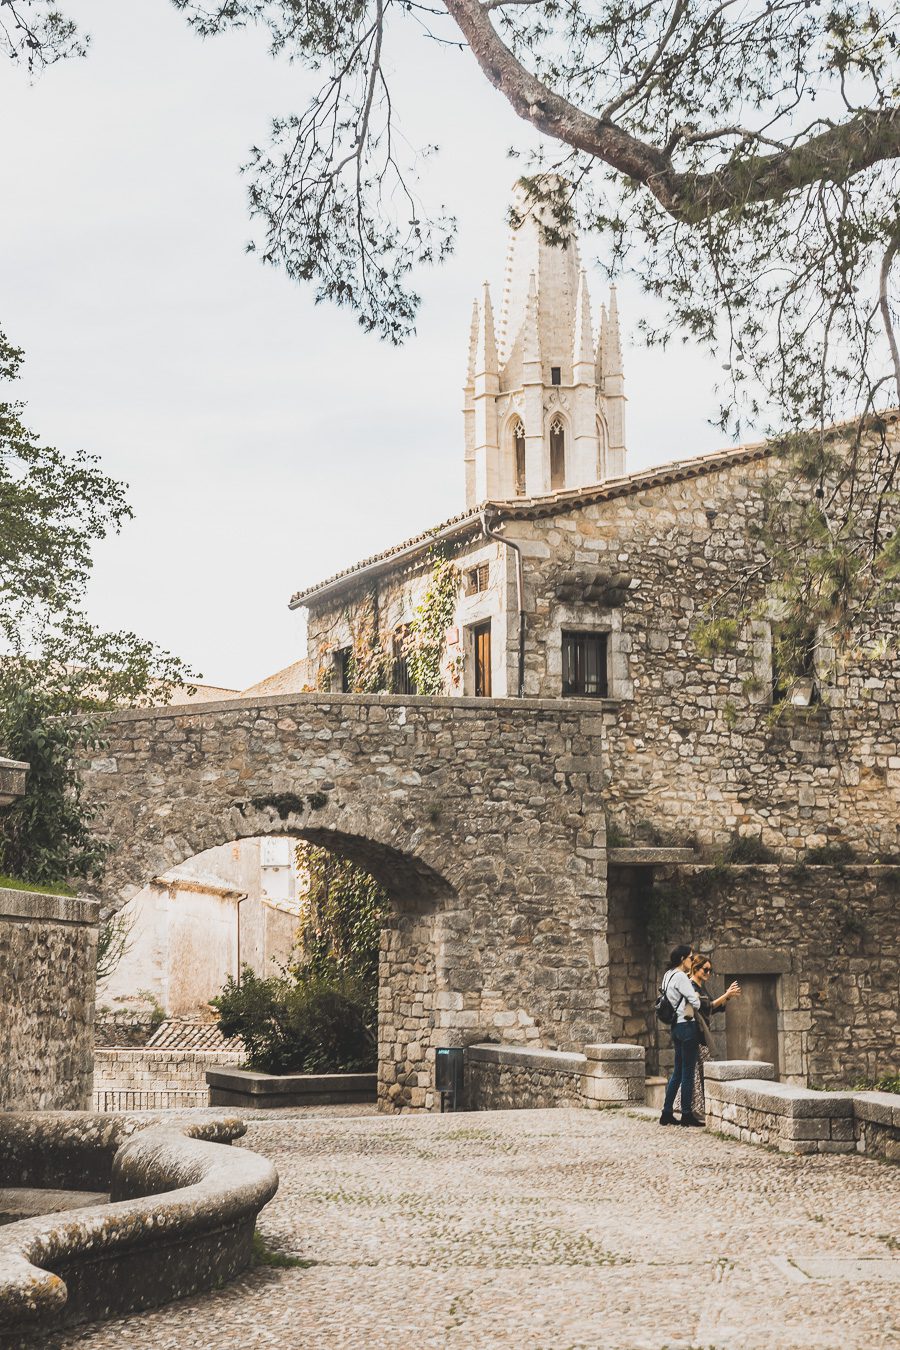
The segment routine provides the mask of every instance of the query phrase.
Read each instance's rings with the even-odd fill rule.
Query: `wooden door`
[[[491,697],[492,690],[491,669],[491,622],[487,622],[474,627],[473,634],[475,673],[475,687],[474,691],[476,697]]]

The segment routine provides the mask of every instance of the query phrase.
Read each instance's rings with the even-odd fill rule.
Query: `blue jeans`
[[[671,1115],[674,1101],[680,1085],[681,1093],[682,1117],[691,1113],[695,1071],[699,1053],[699,1036],[696,1024],[692,1020],[681,1023],[676,1023],[671,1030],[675,1051],[674,1069],[667,1085],[663,1109],[664,1114]]]

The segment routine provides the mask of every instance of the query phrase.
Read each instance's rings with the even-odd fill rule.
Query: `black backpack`
[[[667,981],[664,977],[655,1005],[655,1011],[657,1020],[664,1025],[671,1026],[676,1023],[678,1007],[685,996],[681,993],[678,1006],[673,1006],[667,996]]]

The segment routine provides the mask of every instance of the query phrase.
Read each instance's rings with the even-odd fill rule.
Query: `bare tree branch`
[[[881,161],[900,157],[900,107],[864,110],[846,122],[772,155],[731,159],[723,168],[709,173],[677,172],[666,150],[642,140],[621,127],[574,105],[527,69],[496,32],[480,0],[445,0],[446,6],[466,38],[475,59],[490,82],[505,96],[518,115],[546,134],[568,146],[597,158],[632,180],[644,184],[672,217],[692,224],[743,204],[773,200],[817,182],[840,183]]]

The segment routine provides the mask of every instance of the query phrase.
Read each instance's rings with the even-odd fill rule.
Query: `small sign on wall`
[[[459,627],[450,627],[446,633],[446,641],[448,646],[458,646],[460,641],[459,636]]]

